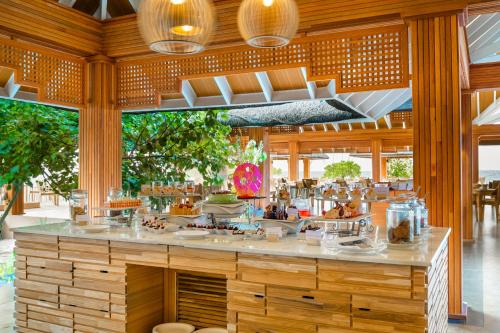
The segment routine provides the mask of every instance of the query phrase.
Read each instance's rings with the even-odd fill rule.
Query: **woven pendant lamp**
[[[294,37],[297,31],[299,23],[299,13],[298,8],[294,0],[244,0],[239,8],[238,17],[238,24],[241,35],[250,46],[261,48],[271,48],[280,47],[288,44],[290,40]]]
[[[152,51],[168,54],[194,54],[202,51],[210,40],[213,34],[215,26],[215,11],[211,0],[143,0],[138,11],[138,22],[139,28],[144,39]]]

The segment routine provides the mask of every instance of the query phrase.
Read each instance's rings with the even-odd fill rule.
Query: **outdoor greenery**
[[[388,178],[413,178],[413,159],[409,158],[392,158],[387,160],[387,174]]]
[[[7,100],[0,100],[0,186],[6,185],[14,188],[13,201],[12,199],[0,218],[0,231],[13,204],[24,184],[32,185],[31,183],[34,178],[41,178],[55,193],[67,198],[71,190],[77,187],[78,179],[77,164],[78,142],[78,113],[36,104]]]
[[[275,176],[281,176],[283,174],[283,170],[281,168],[277,167],[272,167],[272,174]]]
[[[123,181],[125,186],[129,186],[134,191],[138,191],[141,184],[149,183],[153,180],[168,182],[183,181],[188,170],[196,169],[203,177],[206,185],[217,185],[223,182],[220,172],[227,166],[235,165],[234,158],[237,154],[237,143],[231,143],[229,139],[231,128],[221,122],[228,114],[224,111],[205,111],[201,112],[169,112],[134,114],[124,114],[122,122],[123,126]]]
[[[323,178],[331,179],[342,178],[342,179],[359,177],[361,174],[361,166],[353,161],[340,161],[342,162],[333,163],[326,166]]]

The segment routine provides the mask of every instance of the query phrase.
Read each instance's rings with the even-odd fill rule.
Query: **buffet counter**
[[[149,332],[155,324],[170,321],[188,322],[198,327],[227,327],[229,332],[354,332],[445,332],[447,323],[447,276],[448,258],[447,241],[450,229],[432,228],[425,232],[419,248],[411,250],[388,249],[376,255],[345,254],[289,237],[277,242],[262,240],[233,240],[229,237],[214,236],[201,240],[180,240],[169,234],[155,234],[123,228],[96,234],[81,233],[67,224],[50,224],[16,229],[16,323],[19,332]]]

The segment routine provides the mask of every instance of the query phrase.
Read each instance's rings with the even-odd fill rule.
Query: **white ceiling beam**
[[[376,103],[377,108],[373,108],[368,111],[374,119],[378,119],[382,117],[400,106],[405,102],[411,97],[411,88],[405,88],[399,89],[391,90],[388,94],[381,98],[379,102]],[[383,103],[381,106],[381,101]]]
[[[348,125],[349,131],[352,131],[353,130],[352,123],[349,122]]]
[[[311,130],[315,132],[316,132],[316,128],[315,125],[311,125]]]
[[[389,114],[385,114],[387,115],[383,115],[385,116],[383,117],[385,121],[388,128],[388,129],[392,129],[392,125],[391,121],[390,116]]]
[[[329,85],[328,83],[327,88],[331,96],[336,98],[338,95],[336,91],[336,81],[334,80],[330,80]]]
[[[217,76],[215,77],[214,78],[215,82],[219,89],[227,105],[231,105],[232,98],[233,96],[233,92],[226,77],[227,76]]]
[[[182,83],[181,92],[184,98],[190,107],[194,107],[196,103],[197,96],[189,81],[187,80],[182,80]]]
[[[108,0],[101,0],[100,5],[99,14],[99,18],[102,20],[106,20],[107,18],[108,11],[107,10],[108,4]]]
[[[379,128],[378,122],[376,120],[374,121],[375,127],[375,129],[378,130]]]
[[[328,128],[326,124],[324,122],[323,124],[323,128],[324,132],[328,132]]]
[[[311,99],[315,99],[316,97],[316,88],[317,90],[316,83],[313,81],[308,81],[307,78],[307,71],[305,67],[301,67],[301,71],[305,81],[309,95]]]
[[[271,102],[273,99],[273,88],[269,78],[266,72],[256,72],[256,77],[260,85],[267,102]]]
[[[6,83],[4,87],[4,90],[6,94],[9,98],[14,98],[18,92],[21,87],[21,85],[15,83],[15,75],[13,71],[8,81]]]
[[[497,118],[500,114],[500,99],[496,97],[496,93],[495,91],[494,98],[495,96],[493,103],[491,104],[473,120],[473,124],[478,125],[490,124],[496,122]]]
[[[362,129],[366,129],[365,122],[361,122],[361,125]]]
[[[340,132],[340,128],[339,124],[336,123],[332,123],[332,125],[336,132]]]

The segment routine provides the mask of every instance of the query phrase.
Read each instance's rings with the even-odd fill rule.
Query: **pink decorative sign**
[[[250,163],[245,163],[238,166],[235,171],[233,177],[234,185],[236,189],[237,193],[239,197],[249,198],[254,197],[258,194],[262,184],[262,176],[258,166]]]

